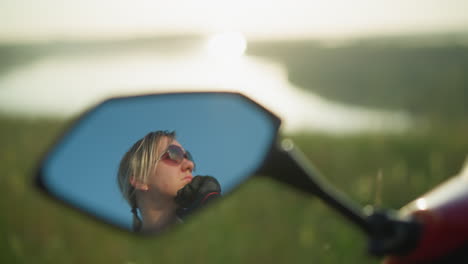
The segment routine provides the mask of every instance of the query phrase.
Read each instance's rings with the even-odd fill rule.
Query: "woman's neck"
[[[142,199],[139,199],[138,203],[142,217],[142,232],[160,232],[169,226],[176,222],[176,205],[174,199],[164,199],[160,198],[156,201],[153,199],[146,199],[143,196]]]

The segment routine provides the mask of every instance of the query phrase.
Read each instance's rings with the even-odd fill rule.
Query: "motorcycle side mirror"
[[[279,118],[248,98],[238,93],[201,92],[197,93],[180,93],[111,98],[96,106],[77,119],[45,156],[38,171],[37,182],[39,187],[54,198],[97,219],[126,230],[132,230],[132,209],[119,188],[117,177],[120,163],[125,153],[140,139],[152,131],[175,131],[177,140],[185,150],[190,152],[196,165],[193,175],[209,175],[215,177],[221,186],[222,195],[228,194],[257,170],[262,164],[273,145],[280,123]],[[152,162],[149,158],[142,158],[130,162]],[[133,175],[128,175],[128,186],[134,189],[139,189],[130,183]],[[141,209],[137,214],[141,215]]]
[[[58,200],[99,220],[125,230],[135,230],[135,219],[142,216],[141,207],[138,203],[162,201],[161,197],[176,198],[178,188],[182,188],[187,182],[173,190],[171,181],[154,180],[167,174],[156,171],[159,165],[151,166],[162,160],[165,154],[169,155],[173,166],[187,170],[193,174],[214,176],[224,195],[232,191],[252,175],[264,175],[291,186],[301,191],[312,194],[360,228],[370,239],[370,252],[375,255],[406,251],[414,246],[419,228],[414,222],[395,218],[387,212],[366,212],[328,184],[300,151],[290,140],[278,141],[279,118],[252,100],[238,93],[220,92],[200,92],[196,93],[176,93],[114,98],[108,99],[82,115],[58,141],[47,154],[41,164],[36,177],[39,188]],[[156,153],[156,158],[143,155],[136,159],[125,157],[128,152],[137,152],[144,148],[146,136],[156,131],[175,131],[177,143],[183,145],[181,162],[177,154],[165,152],[170,143],[163,143],[147,153]],[[187,149],[191,152],[196,169],[190,165]],[[126,167],[120,163],[127,158]],[[136,175],[148,175],[139,179]],[[177,184],[184,181],[185,174]],[[123,179],[118,174],[128,175]],[[137,198],[129,198],[129,193]]]

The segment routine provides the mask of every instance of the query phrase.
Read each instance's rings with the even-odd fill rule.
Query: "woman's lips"
[[[193,176],[189,175],[190,176],[185,176],[183,179],[183,180],[190,181],[193,179]]]

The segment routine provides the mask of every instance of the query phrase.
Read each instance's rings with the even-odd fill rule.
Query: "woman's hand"
[[[183,218],[195,210],[200,208],[207,204],[208,202],[217,198],[221,196],[221,187],[218,181],[214,177],[210,176],[195,176],[190,183],[186,185],[178,191],[175,200],[179,207],[176,212],[179,217]]]

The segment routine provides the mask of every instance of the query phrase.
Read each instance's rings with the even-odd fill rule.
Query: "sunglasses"
[[[166,151],[162,154],[160,159],[163,160],[167,160],[175,162],[176,164],[180,164],[185,159],[186,159],[194,163],[195,166],[195,163],[189,151],[185,151],[180,147],[176,145],[169,145]]]

